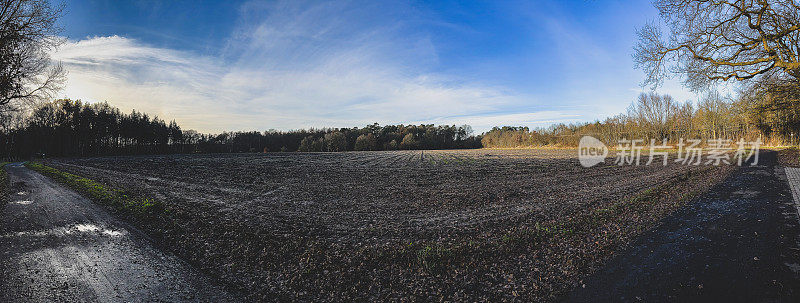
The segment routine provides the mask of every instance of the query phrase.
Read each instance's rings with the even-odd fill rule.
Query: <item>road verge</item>
[[[141,225],[145,222],[144,227],[149,223],[160,222],[158,223],[170,222],[166,218],[169,212],[160,201],[139,197],[122,190],[114,189],[93,180],[58,170],[38,162],[26,162],[25,166],[57,181],[84,195],[93,201],[110,208],[117,213],[132,219]]]

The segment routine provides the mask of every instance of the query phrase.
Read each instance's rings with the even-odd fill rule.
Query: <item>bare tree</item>
[[[57,36],[60,30],[56,25],[56,21],[60,16],[62,11],[61,7],[53,7],[48,0],[0,0],[0,108],[7,110],[18,110],[23,106],[47,99],[60,89],[65,78],[65,73],[60,64],[52,64],[49,54],[63,41]]]
[[[646,134],[649,138],[663,139],[667,137],[669,133],[674,127],[674,118],[678,108],[677,104],[669,94],[661,95],[654,92],[648,93],[641,93],[637,101],[628,108],[628,114]]]
[[[773,74],[779,77],[800,79],[800,6],[792,0],[655,0],[654,4],[669,30],[669,35],[665,38],[658,24],[650,23],[638,30],[639,42],[635,47],[633,57],[637,68],[641,68],[648,74],[643,84],[657,86],[672,74],[682,75],[685,85],[694,90],[701,90],[720,80],[748,80],[764,74]]]

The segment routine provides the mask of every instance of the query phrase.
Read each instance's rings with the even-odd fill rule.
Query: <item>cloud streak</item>
[[[497,114],[508,108],[526,107],[537,103],[533,97],[514,93],[506,88],[461,80],[455,76],[435,73],[433,68],[438,61],[435,43],[417,25],[424,13],[415,11],[412,7],[381,7],[367,3],[342,2],[324,3],[301,3],[297,1],[280,1],[266,4],[255,2],[244,4],[237,30],[232,34],[221,55],[212,58],[191,52],[150,46],[137,40],[119,36],[97,37],[65,43],[52,57],[61,62],[70,74],[63,96],[90,101],[106,101],[127,111],[133,109],[176,120],[185,127],[207,132],[230,130],[293,129],[312,127],[349,127],[378,122],[383,124],[406,123],[425,123],[472,124],[479,132],[495,125],[529,125],[533,123],[575,121],[579,114],[561,111],[546,111],[534,113]]]

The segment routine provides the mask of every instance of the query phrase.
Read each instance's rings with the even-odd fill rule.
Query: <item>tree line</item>
[[[800,131],[800,86],[794,84],[785,86],[779,93],[774,90],[774,86],[762,87],[751,85],[744,88],[735,98],[723,96],[716,92],[708,92],[696,104],[692,102],[678,102],[668,95],[653,92],[640,94],[637,100],[631,104],[625,113],[588,123],[558,124],[545,128],[531,129],[527,127],[496,127],[482,136],[483,147],[504,148],[548,146],[576,146],[582,136],[589,135],[611,144],[623,139],[638,139],[677,142],[680,138],[705,140],[718,138],[735,140],[742,139],[750,141],[759,139],[766,144],[775,145],[790,145],[797,144]]]
[[[454,149],[481,148],[480,136],[475,136],[470,126],[466,125],[461,126],[424,124],[418,125],[388,125],[382,126],[376,123],[363,127],[306,129],[287,131],[270,130],[262,132],[253,131],[247,132],[224,132],[217,135],[199,134],[193,131],[184,132],[185,145],[189,146],[192,152],[294,152],[328,152],[351,151],[406,150],[431,149]]]
[[[575,147],[582,136],[590,135],[611,144],[621,139],[648,139],[664,140],[725,138],[735,140],[742,138],[749,140],[759,138],[768,145],[796,144],[800,135],[800,90],[796,84],[770,85],[753,84],[742,90],[736,98],[726,97],[716,93],[708,93],[697,103],[675,101],[672,97],[653,92],[641,94],[629,107],[626,113],[589,123],[557,124],[546,128],[510,127],[496,127],[486,133],[476,136],[468,125],[368,125],[364,127],[308,129],[285,131],[270,130],[262,132],[254,131],[225,132],[218,134],[204,134],[191,130],[184,130],[174,121],[168,121],[136,111],[126,114],[106,103],[87,103],[65,99],[42,104],[29,113],[0,112],[0,148],[5,158],[25,158],[38,154],[49,156],[87,156],[186,153],[293,152],[323,152],[414,149],[505,148],[547,146]]]
[[[1,113],[0,150],[6,158],[25,158],[33,155],[62,156],[130,155],[139,154],[264,152],[283,152],[300,151],[304,152],[389,150],[408,149],[436,149],[481,148],[480,138],[473,135],[470,126],[438,125],[368,125],[364,127],[309,129],[286,131],[271,130],[262,132],[224,132],[220,134],[202,134],[192,130],[182,130],[175,121],[168,121],[136,111],[126,114],[106,103],[90,103],[64,99],[42,104],[28,114],[16,112]]]

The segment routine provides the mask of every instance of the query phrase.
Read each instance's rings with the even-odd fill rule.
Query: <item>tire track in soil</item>
[[[391,160],[387,165],[391,168],[395,168],[400,160],[401,162],[404,157],[404,155],[400,153],[393,153]]]

